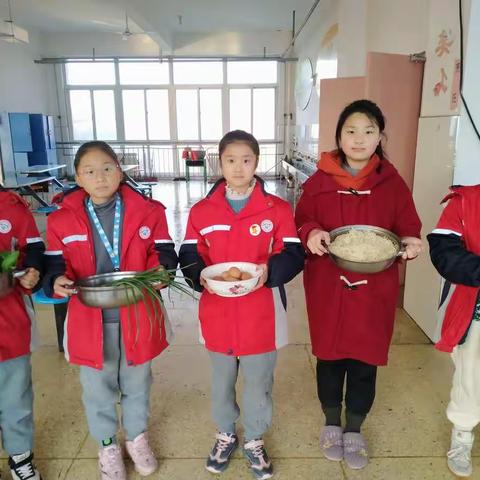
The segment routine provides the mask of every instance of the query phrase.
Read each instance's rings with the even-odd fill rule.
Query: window
[[[147,113],[148,127],[148,140],[170,140],[169,100],[168,95],[168,90],[147,90],[146,93]]]
[[[275,91],[272,87],[267,89],[253,89],[253,134],[256,138],[263,139],[275,139]]]
[[[119,65],[120,85],[154,85],[169,84],[169,62],[139,62],[131,61],[129,62],[120,62]]]
[[[174,62],[173,65],[174,83],[180,85],[188,85],[195,84],[199,85],[204,84],[223,84],[223,63],[221,62],[208,61],[200,62],[185,62]]]
[[[68,63],[65,65],[66,69],[66,81],[68,85],[111,85],[116,83],[115,78],[115,70],[113,62],[77,62],[73,63]]]
[[[230,89],[230,130],[240,129],[251,133],[252,128],[251,115],[251,89]]]
[[[147,140],[145,107],[144,92],[143,90],[123,90],[122,94],[123,102],[124,130],[125,128],[125,140]]]
[[[88,90],[70,90],[70,101],[72,121],[73,135],[74,140],[93,140],[93,127],[90,91]]]
[[[231,61],[227,63],[227,80],[229,84],[273,84],[277,83],[277,61]]]
[[[234,88],[230,90],[230,130],[241,129],[251,133],[258,139],[275,139],[275,88],[251,88],[237,89]]]
[[[218,141],[222,136],[223,131],[222,122],[222,91],[219,89],[200,89],[200,122],[201,140],[209,140]]]
[[[102,140],[116,140],[117,138],[116,120],[115,113],[114,94],[113,90],[97,90],[93,92],[96,138]]]
[[[177,134],[179,140],[194,140],[199,138],[198,108],[197,89],[181,89],[176,91],[177,117]]]

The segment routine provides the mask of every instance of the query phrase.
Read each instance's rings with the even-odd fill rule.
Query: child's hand
[[[66,288],[66,286],[73,286],[74,282],[63,275],[57,277],[54,283],[54,293],[59,296],[64,297],[68,297],[75,293],[75,289],[71,288]]]
[[[262,271],[262,273],[260,276],[256,285],[251,291],[252,292],[259,289],[264,285],[267,280],[268,276],[268,266],[265,264],[260,264],[258,265],[257,266],[257,271]]]
[[[200,278],[200,283],[204,288],[206,290],[211,294],[215,294],[216,293],[212,290],[211,290],[206,281],[201,275]]]
[[[401,257],[406,260],[416,258],[420,253],[424,251],[423,243],[420,239],[413,237],[403,237],[401,240],[405,247],[405,252]]]
[[[34,288],[37,284],[40,278],[40,273],[34,268],[30,267],[23,276],[19,277],[18,278],[19,282],[22,287],[26,289],[30,289]]]
[[[330,236],[328,232],[318,229],[314,229],[309,232],[307,240],[307,246],[310,251],[314,254],[321,256],[329,252],[325,245],[330,245]]]

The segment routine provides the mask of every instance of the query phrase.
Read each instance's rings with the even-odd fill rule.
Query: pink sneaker
[[[99,467],[101,474],[101,480],[126,480],[127,478],[126,471],[120,446],[115,444],[106,447],[102,447],[99,451]]]
[[[135,470],[142,476],[147,476],[153,473],[158,467],[158,463],[150,447],[148,440],[148,434],[145,432],[136,437],[133,441],[126,441],[126,447],[127,451],[131,458],[135,466]]]

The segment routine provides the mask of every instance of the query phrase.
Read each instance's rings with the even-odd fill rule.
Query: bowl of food
[[[341,268],[345,270],[360,273],[377,273],[388,269],[395,261],[400,256],[405,252],[400,238],[390,231],[379,227],[367,225],[347,225],[342,227],[335,229],[330,232],[330,238],[331,242],[328,247],[330,259]]]
[[[218,295],[225,297],[238,297],[248,294],[255,287],[262,272],[257,270],[257,264],[246,262],[225,262],[212,265],[202,270],[201,276],[207,283],[210,289]]]

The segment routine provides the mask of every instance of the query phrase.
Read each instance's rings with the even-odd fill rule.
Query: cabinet
[[[53,116],[49,116],[41,114],[29,114],[29,120],[31,133],[32,151],[28,154],[29,166],[37,165],[52,164],[57,164],[55,137],[54,134],[54,121]]]

